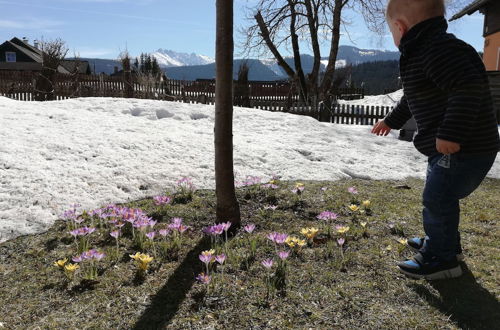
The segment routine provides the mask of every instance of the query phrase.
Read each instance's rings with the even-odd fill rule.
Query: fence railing
[[[322,121],[341,124],[371,125],[379,119],[384,117],[391,108],[387,107],[381,107],[338,104],[331,110],[320,109],[317,103],[313,101],[309,104],[300,101],[298,95],[290,91],[291,85],[285,82],[250,82],[248,88],[249,92],[245,105],[251,108],[309,116]],[[159,83],[143,85],[138,78],[134,78],[132,82],[135,98],[142,98],[177,101],[191,103],[215,104],[215,81],[211,80],[189,81],[169,80]],[[67,75],[57,74],[54,83],[54,94],[57,101],[77,97],[125,97],[126,83],[123,77],[113,77],[101,75]],[[38,73],[32,72],[0,71],[0,95],[23,101],[34,101],[36,81]],[[363,90],[350,88],[336,91],[341,95],[347,95],[351,97],[364,96]],[[242,100],[235,97],[235,106]]]

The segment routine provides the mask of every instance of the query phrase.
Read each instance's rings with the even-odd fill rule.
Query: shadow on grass
[[[432,287],[439,292],[439,296],[432,293],[424,285],[415,283],[411,285],[417,294],[423,298],[432,306],[436,308],[446,315],[462,329],[499,329],[500,325],[500,304],[494,295],[477,283],[473,275],[464,262],[462,263],[463,275],[459,278],[450,280],[434,281],[428,282]]]
[[[180,306],[184,300],[195,281],[195,276],[202,271],[202,265],[198,257],[201,252],[210,248],[210,239],[204,236],[193,249],[191,249],[182,262],[176,269],[174,273],[170,276],[167,282],[156,294],[153,298],[151,303],[144,312],[136,323],[133,329],[139,330],[148,329],[158,329],[162,328],[170,322],[177,312]]]

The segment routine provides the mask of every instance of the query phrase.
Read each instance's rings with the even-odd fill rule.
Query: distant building
[[[485,39],[483,61],[487,71],[500,71],[500,0],[475,0],[473,2],[451,18],[450,21],[458,19],[465,15],[470,15],[479,10],[483,14],[485,15],[483,32],[483,36]]]
[[[38,43],[36,42],[31,46],[26,38],[20,39],[15,37],[9,41],[6,41],[0,45],[0,70],[25,71],[42,71],[42,62],[43,52],[38,47]],[[91,70],[88,61],[64,60],[58,68],[58,72],[67,74],[75,72],[76,67],[78,63],[78,73],[83,74],[91,74]]]

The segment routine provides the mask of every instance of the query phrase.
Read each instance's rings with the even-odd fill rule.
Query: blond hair
[[[437,16],[444,16],[446,12],[445,7],[444,0],[389,0],[386,11],[386,17],[389,19],[405,18],[410,23],[415,24],[425,19]]]

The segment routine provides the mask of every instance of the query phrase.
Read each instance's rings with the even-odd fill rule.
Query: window
[[[16,53],[14,52],[5,52],[6,63],[7,62],[16,62]]]

